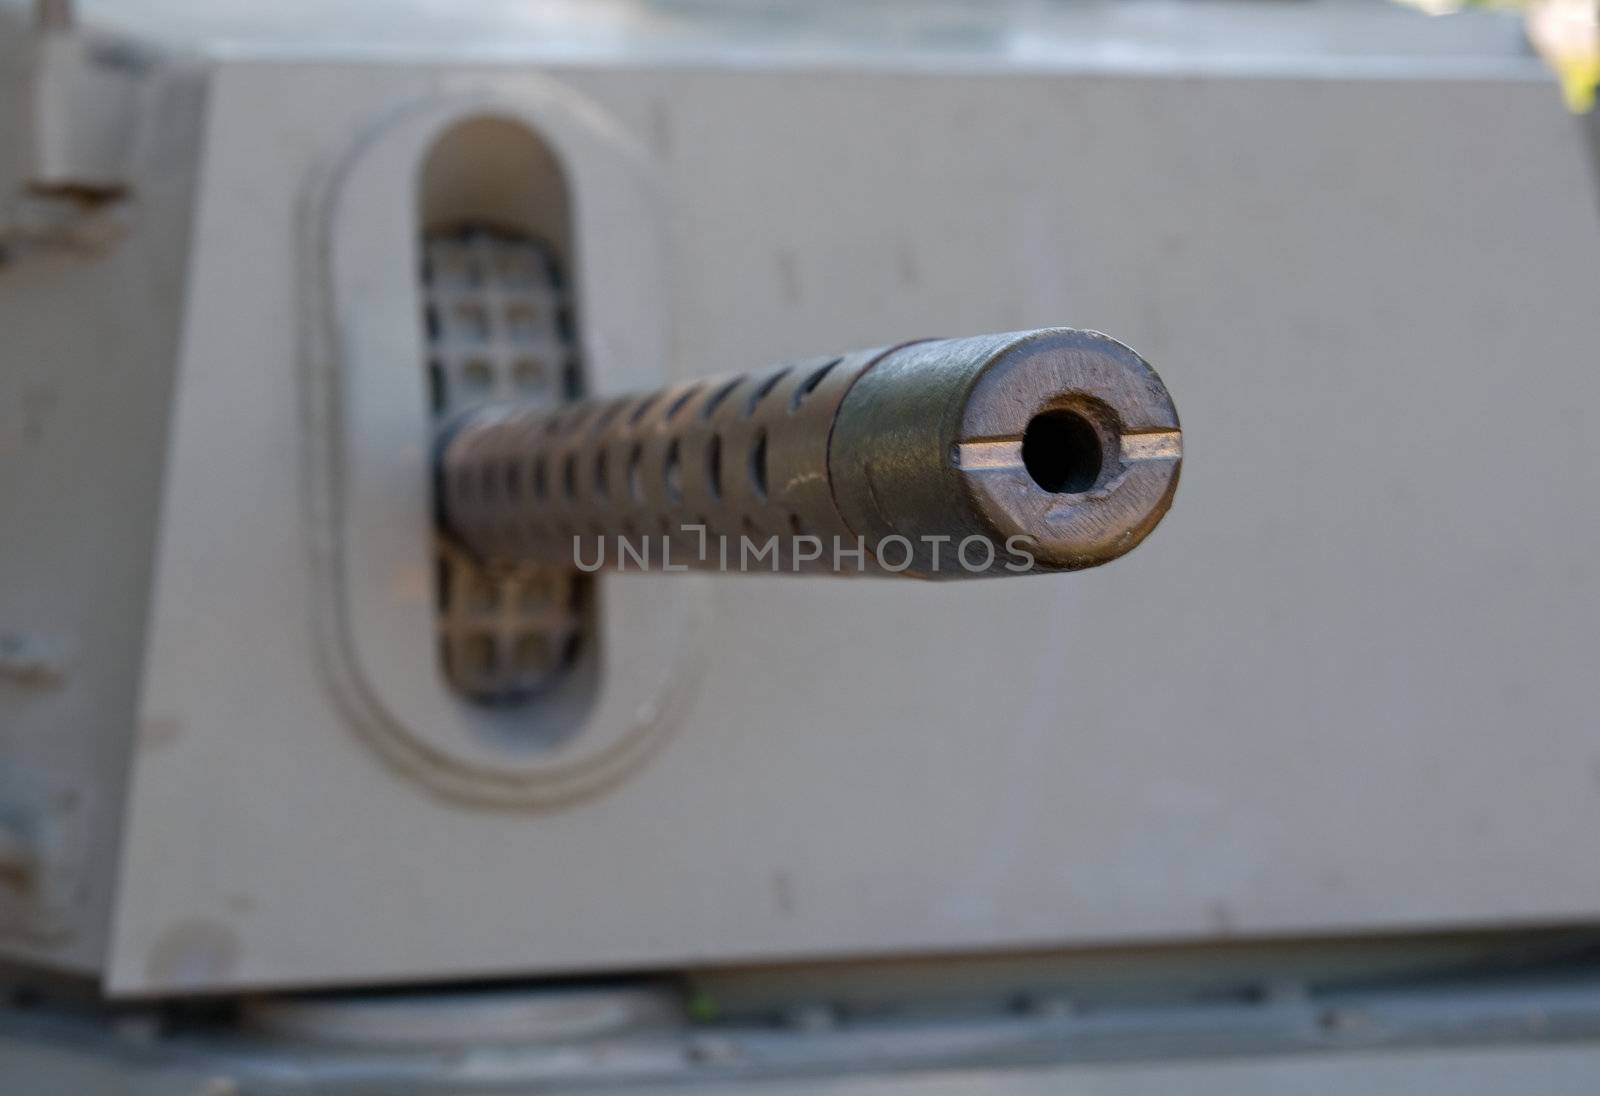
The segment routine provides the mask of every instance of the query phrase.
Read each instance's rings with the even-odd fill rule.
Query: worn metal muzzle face
[[[580,403],[554,412],[510,405],[486,407],[451,426],[439,447],[439,512],[448,532],[485,560],[595,562],[595,566],[894,574],[954,578],[1078,569],[1102,564],[1134,548],[1172,503],[1181,461],[1181,434],[1173,403],[1153,369],[1127,347],[1099,334],[1065,328],[909,344],[682,385],[665,391]]]
[[[830,469],[846,522],[872,540],[898,533],[925,547],[930,537],[983,535],[1001,544],[1014,537],[1028,538],[1037,571],[1079,569],[1106,563],[1136,546],[1164,515],[1176,489],[1182,449],[1178,418],[1171,398],[1151,367],[1124,345],[1096,333],[1067,329],[1050,330],[911,345],[882,360],[859,380],[841,410],[830,454]],[[915,569],[932,571],[932,552],[920,550]],[[1009,574],[1002,559],[992,570]]]

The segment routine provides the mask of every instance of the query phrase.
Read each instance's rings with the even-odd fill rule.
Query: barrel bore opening
[[[1079,493],[1091,489],[1100,478],[1104,463],[1104,452],[1099,432],[1093,422],[1077,411],[1069,409],[1052,409],[1034,416],[1025,429],[1022,444],[1022,461],[1030,476],[1044,490],[1053,493]]]

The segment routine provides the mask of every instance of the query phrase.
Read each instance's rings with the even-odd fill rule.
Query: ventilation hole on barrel
[[[564,460],[562,477],[563,493],[567,501],[571,502],[575,500],[577,492],[576,486],[577,476],[576,468],[577,460],[575,453],[568,453]]]
[[[765,430],[759,430],[751,447],[749,461],[749,469],[752,486],[759,500],[766,501],[768,488],[767,475],[767,436]]]
[[[673,438],[667,448],[664,466],[664,484],[669,498],[674,504],[682,500],[682,475],[679,439]]]
[[[519,464],[514,461],[508,461],[504,468],[504,475],[507,497],[513,500],[519,500],[521,493],[521,469]]]
[[[707,455],[707,472],[709,489],[713,499],[720,502],[722,497],[721,466],[722,440],[720,434],[713,434],[708,442]]]
[[[803,403],[820,384],[823,380],[840,362],[843,358],[835,358],[818,369],[809,376],[796,391],[792,399],[791,412],[798,410]]]
[[[741,382],[743,378],[736,378],[725,383],[715,390],[700,410],[700,417],[704,420],[708,420],[731,393]]]
[[[609,486],[608,477],[608,461],[607,450],[603,448],[597,452],[594,462],[594,480],[596,496],[603,501],[608,495]]]
[[[637,443],[632,446],[629,454],[626,472],[629,495],[635,503],[643,503],[644,497],[641,469],[643,454],[643,446]]]
[[[666,421],[671,422],[691,399],[701,390],[699,385],[694,385],[678,396],[670,405],[665,414]]]
[[[746,415],[752,415],[761,402],[782,380],[789,372],[788,367],[779,370],[766,379],[756,391],[751,396],[746,409]]]
[[[659,393],[648,396],[641,400],[630,415],[628,421],[630,426],[638,424],[654,405],[657,401]]]
[[[536,499],[543,500],[547,493],[547,469],[545,457],[541,455],[536,458],[533,473],[533,492]]]
[[[799,514],[791,512],[789,515],[789,523],[791,530],[795,536],[802,536],[806,535],[806,528]]]

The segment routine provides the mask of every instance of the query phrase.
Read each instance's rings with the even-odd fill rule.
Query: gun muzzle
[[[1129,348],[1097,332],[1059,329],[918,342],[682,384],[653,392],[579,402],[554,410],[499,404],[480,408],[443,427],[437,448],[437,503],[444,532],[488,564],[543,562],[597,568],[907,574],[931,579],[1083,569],[1106,563],[1138,545],[1170,507],[1181,468],[1181,432],[1173,402],[1155,371]]]

